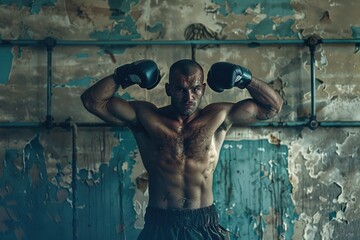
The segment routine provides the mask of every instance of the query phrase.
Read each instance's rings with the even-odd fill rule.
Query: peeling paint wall
[[[45,46],[4,44],[3,40],[42,40],[48,37],[65,41],[80,40],[185,40],[198,39],[229,40],[299,40],[314,35],[330,40],[360,39],[360,2],[328,0],[223,1],[219,0],[187,1],[151,0],[117,1],[84,0],[40,1],[0,1],[0,174],[0,240],[24,240],[73,239],[73,223],[76,219],[78,239],[135,239],[142,227],[147,200],[147,179],[135,141],[128,129],[83,127],[77,131],[77,188],[72,187],[72,134],[67,128],[21,127],[3,127],[18,123],[39,123],[46,121],[47,105],[47,52]],[[360,239],[359,223],[360,173],[359,151],[360,132],[358,127],[346,127],[340,124],[350,121],[360,121],[358,109],[360,105],[359,44],[332,44],[318,44],[314,52],[316,79],[316,116],[318,121],[336,121],[340,127],[270,127],[234,128],[228,135],[221,152],[219,164],[214,177],[214,194],[222,225],[232,232],[232,239]],[[246,66],[257,76],[272,85],[285,98],[285,106],[275,122],[292,122],[308,120],[311,115],[310,52],[306,45],[279,44],[255,46],[235,45],[212,46],[167,45],[110,46],[73,46],[55,45],[52,54],[52,116],[55,122],[63,122],[70,117],[77,123],[85,122],[102,123],[83,108],[79,96],[90,85],[110,73],[119,65],[143,58],[150,58],[158,62],[163,78],[158,87],[149,91],[133,86],[118,94],[127,99],[149,100],[160,106],[170,102],[163,91],[170,65],[176,60],[194,57],[207,70],[215,61],[227,61]],[[219,101],[237,101],[249,96],[247,92],[235,89],[219,94],[207,89],[204,104]],[[73,194],[75,190],[77,199],[74,217]]]
[[[220,218],[225,227],[231,232],[234,239],[291,239],[294,234],[294,227],[293,223],[298,217],[291,198],[292,187],[289,178],[287,161],[288,157],[288,150],[286,146],[272,144],[266,139],[264,140],[258,140],[228,141],[224,143],[220,158],[222,159],[216,171],[214,182],[215,203],[220,213]]]

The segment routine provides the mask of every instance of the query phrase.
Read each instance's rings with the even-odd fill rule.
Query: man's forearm
[[[119,85],[115,83],[113,75],[109,75],[96,83],[89,88],[81,95],[81,99],[85,108],[90,112],[96,115],[100,116],[104,119],[109,120],[109,117],[106,110],[108,104],[118,89]]]
[[[274,116],[280,112],[283,104],[283,100],[281,96],[272,88],[266,83],[263,81],[253,77],[253,78],[251,82],[247,87],[247,89],[255,101],[268,112],[268,118],[270,118]]]
[[[90,112],[97,116],[103,120],[110,123],[124,126],[130,122],[135,118],[132,109],[126,101],[120,98],[115,98],[113,97],[119,88],[119,84],[114,81],[113,75],[109,75],[99,81],[89,88],[81,95],[81,99],[85,108]]]
[[[82,97],[93,98],[91,99],[97,102],[101,102],[108,101],[116,92],[119,88],[119,84],[117,84],[114,80],[113,75],[109,75],[96,83],[87,90],[84,93]]]

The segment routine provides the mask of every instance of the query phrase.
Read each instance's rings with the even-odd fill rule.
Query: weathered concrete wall
[[[293,127],[235,128],[229,133],[222,150],[214,181],[214,192],[222,223],[233,233],[233,239],[360,239],[359,222],[360,175],[359,148],[360,132],[358,127],[341,126],[343,121],[360,121],[359,105],[360,77],[358,72],[360,61],[359,44],[318,44],[315,53],[316,89],[316,116],[319,121],[336,121],[340,127],[320,127],[312,130],[305,126]],[[62,128],[6,128],[2,123],[0,130],[0,239],[18,240],[23,239],[72,239],[72,221],[77,218],[79,239],[135,239],[142,227],[147,196],[146,177],[133,137],[127,129],[107,128],[79,128],[77,132],[77,189],[72,188],[72,132]],[[358,13],[360,1],[293,1],[287,0],[265,1],[186,1],[138,0],[130,1],[70,0],[56,1],[0,1],[0,40],[19,39],[42,40],[48,37],[65,40],[182,40],[194,38],[236,40],[271,40],[304,39],[314,34],[324,39],[356,39],[360,37],[360,17]],[[178,59],[196,57],[206,71],[216,61],[230,61],[249,67],[256,76],[268,82],[283,95],[286,103],[280,116],[271,121],[293,122],[308,119],[311,114],[310,71],[310,54],[308,46],[276,44],[251,48],[241,45],[203,46],[192,51],[190,46],[140,46],[114,47],[82,46],[54,46],[52,58],[52,116],[55,122],[63,122],[71,116],[75,122],[102,122],[85,111],[78,97],[91,84],[110,73],[119,65],[143,58],[155,59],[164,77],[159,86],[149,92],[134,86],[121,93],[124,98],[148,100],[160,105],[170,102],[163,92],[169,66]],[[9,124],[43,122],[46,115],[47,54],[45,46],[24,46],[0,44],[0,122]],[[207,89],[204,104],[217,101],[236,101],[248,96],[246,91],[232,90],[219,94]],[[77,216],[73,216],[73,190],[77,193]],[[196,28],[205,34],[193,35]]]

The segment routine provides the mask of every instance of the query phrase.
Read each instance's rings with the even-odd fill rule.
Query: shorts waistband
[[[219,222],[218,215],[214,204],[207,207],[196,209],[164,209],[153,207],[148,206],[146,210],[145,217],[145,223],[150,225],[173,226],[194,226],[213,225],[213,224],[217,225]]]

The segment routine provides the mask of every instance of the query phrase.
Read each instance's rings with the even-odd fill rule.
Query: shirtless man
[[[203,69],[198,63],[192,60],[185,59],[175,62],[171,67],[169,73],[169,80],[165,85],[166,94],[172,99],[170,105],[158,107],[148,101],[126,101],[113,95],[118,91],[120,85],[123,89],[137,83],[140,87],[149,89],[154,88],[160,81],[160,73],[156,63],[150,60],[143,60],[121,66],[115,70],[113,74],[104,78],[92,86],[83,93],[81,98],[86,109],[107,122],[120,126],[126,126],[130,128],[136,140],[144,166],[148,173],[149,189],[149,199],[145,217],[145,225],[138,239],[164,239],[168,240],[177,239],[227,239],[228,235],[219,225],[218,218],[213,201],[212,185],[213,181],[213,174],[218,161],[219,154],[227,132],[232,125],[245,125],[258,120],[264,120],[272,118],[280,112],[283,102],[282,98],[270,87],[264,82],[253,77],[248,69],[231,63],[219,62],[212,65],[207,75],[207,82],[210,88],[217,92],[236,87],[247,89],[252,97],[235,103],[226,102],[218,103],[213,103],[201,109],[199,105],[204,94],[206,86]]]

